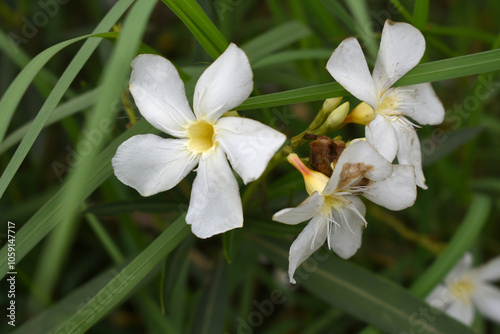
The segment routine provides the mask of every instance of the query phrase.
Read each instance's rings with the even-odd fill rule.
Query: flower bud
[[[320,172],[309,169],[295,153],[292,153],[288,155],[287,159],[303,176],[305,184],[306,190],[309,194],[313,194],[311,193],[317,192],[321,194],[329,180],[327,176]]]
[[[340,103],[342,99],[342,97],[337,97],[339,98],[332,98],[326,99],[321,109],[318,113],[316,117],[313,121],[309,127],[309,130],[313,130],[317,128],[322,125],[327,118],[337,107]]]
[[[376,114],[371,106],[364,102],[362,102],[357,106],[356,106],[350,114],[345,118],[344,123],[344,124],[353,123],[364,125],[368,124],[375,118]]]
[[[350,105],[349,102],[345,102],[330,113],[324,124],[319,128],[318,133],[325,134],[334,131],[338,129],[343,125],[349,110]]]

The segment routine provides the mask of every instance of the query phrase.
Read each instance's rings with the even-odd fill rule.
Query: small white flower
[[[500,280],[500,257],[495,258],[482,266],[472,269],[473,257],[470,253],[466,253],[453,269],[447,275],[443,283],[438,285],[429,295],[425,300],[431,305],[441,310],[445,311],[448,315],[469,326],[473,323],[474,317],[474,304],[484,317],[488,318],[493,321],[500,323],[500,289],[491,283]]]
[[[290,249],[289,260],[289,274],[291,283],[295,283],[293,277],[295,269],[327,241],[329,248],[334,250],[340,257],[346,259],[354,255],[361,245],[361,234],[367,224],[365,217],[366,207],[357,196],[361,195],[375,203],[392,210],[401,210],[413,205],[416,199],[416,190],[414,166],[393,165],[384,158],[367,142],[360,140],[354,140],[341,154],[330,178],[319,172],[311,170],[305,166],[296,154],[290,154],[287,160],[303,174],[307,192],[311,195],[296,208],[289,208],[279,211],[273,216],[273,220],[287,224],[295,225],[310,219],[308,224],[293,243]]]
[[[327,69],[336,81],[357,98],[371,106],[376,113],[375,117],[365,128],[367,141],[373,145],[387,160],[392,161],[397,156],[399,164],[409,164],[415,166],[418,187],[426,189],[425,180],[422,169],[420,143],[413,124],[405,116],[409,117],[421,124],[440,124],[444,118],[444,108],[429,83],[395,88],[391,88],[393,84],[418,64],[425,51],[425,39],[419,30],[406,23],[397,23],[387,20],[383,29],[379,51],[372,76],[369,71],[368,66],[359,43],[355,38],[349,38],[343,41],[334,51],[327,64]]]
[[[253,75],[246,54],[233,43],[227,49],[200,77],[195,87],[193,112],[188,104],[183,83],[173,64],[163,57],[147,54],[136,57],[132,63],[132,70],[129,89],[140,112],[148,122],[158,129],[176,138],[167,139],[151,134],[134,136],[120,146],[112,161],[115,174],[120,181],[134,188],[143,196],[149,196],[176,186],[198,163],[197,175],[194,181],[186,222],[191,225],[193,233],[203,239],[243,225],[243,216],[238,184],[227,160],[242,178],[245,184],[259,178],[269,161],[286,139],[284,135],[257,121],[239,117],[220,117],[225,113],[239,105],[248,98],[253,88]]]

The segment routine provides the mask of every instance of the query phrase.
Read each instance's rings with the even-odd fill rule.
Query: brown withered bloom
[[[311,166],[314,170],[318,171],[330,177],[333,173],[332,166],[332,162],[335,163],[346,146],[344,141],[340,140],[333,140],[326,136],[322,135],[306,134],[303,138],[310,139],[315,139],[310,144],[310,151],[309,162]]]

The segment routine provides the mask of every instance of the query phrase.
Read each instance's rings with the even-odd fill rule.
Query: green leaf
[[[67,321],[57,329],[56,333],[80,333],[84,332],[90,328],[111,310],[121,303],[127,296],[161,261],[168,254],[182,241],[190,234],[189,228],[185,222],[185,215],[181,215],[174,222],[128,265],[122,270]]]
[[[425,28],[427,24],[429,11],[429,0],[416,0],[415,3],[413,19],[413,24],[416,28],[421,30],[425,29]]]
[[[421,144],[422,150],[422,166],[427,166],[431,164],[457,149],[462,145],[476,136],[485,128],[482,127],[474,127],[470,128],[466,128],[455,131],[448,134],[442,133],[436,138],[432,137],[422,140]]]
[[[385,332],[398,334],[407,332],[430,333],[474,333],[471,329],[442,313],[438,315],[432,313],[429,305],[412,295],[408,291],[396,284],[382,277],[376,275],[356,265],[352,262],[340,259],[322,249],[312,256],[295,272],[295,277],[299,285],[334,307],[341,309],[356,317],[377,327]],[[283,269],[288,266],[288,248],[277,246],[278,242],[265,240],[254,236],[249,236],[269,258],[273,262]],[[422,310],[426,310],[430,314],[436,318],[429,322],[421,315]]]
[[[255,62],[270,54],[307,36],[311,35],[311,30],[303,24],[295,21],[291,21],[266,32],[261,35],[242,45],[241,47],[246,53],[251,63]]]
[[[61,222],[61,218],[57,213],[63,209],[67,204],[66,189],[70,187],[72,183],[67,183],[30,219],[23,226],[16,234],[16,262],[20,263],[27,253],[37,245],[55,226]],[[86,180],[84,188],[81,193],[82,197],[87,197],[109,177],[112,175],[112,168],[110,162],[115,153],[118,146],[127,139],[137,134],[148,133],[157,133],[159,132],[143,119],[142,119],[112,142],[95,160],[93,172]],[[7,248],[5,245],[0,251],[0,278],[4,277],[8,270],[7,263]]]
[[[211,57],[215,59],[227,48],[229,44],[222,34],[204,12],[203,10],[197,2],[193,0],[162,0],[162,2],[168,6],[183,22],[200,44]]]
[[[420,84],[423,83],[456,78],[464,76],[500,70],[500,49],[436,61],[419,65],[398,81],[395,86]],[[323,84],[276,93],[248,98],[242,105],[234,109],[239,110],[245,110],[284,105],[302,102],[308,102],[327,99],[333,97],[346,96],[350,94],[345,90],[337,82]]]
[[[279,53],[275,53],[261,59],[252,64],[252,67],[254,70],[260,68],[293,61],[307,59],[328,59],[332,54],[332,50],[320,49],[305,49],[301,50],[296,50],[284,51]]]
[[[433,288],[443,280],[446,275],[455,265],[458,261],[470,248],[476,240],[483,227],[488,220],[490,213],[492,204],[490,199],[483,195],[475,195],[466,216],[460,225],[459,229],[455,232],[453,238],[448,244],[446,248],[439,256],[433,264],[412,286],[410,290],[414,295],[423,298],[432,291]]]
[[[366,0],[360,0],[356,1],[350,1],[344,2],[349,8],[354,17],[356,23],[354,27],[355,31],[360,37],[371,58],[375,59],[377,57],[378,49],[378,45],[377,41],[374,36],[371,23],[372,19],[369,14],[367,5]]]
[[[227,305],[227,285],[226,264],[224,260],[221,259],[216,266],[208,285],[204,290],[203,294],[199,303],[193,323],[191,333],[196,334],[224,333],[224,323]]]
[[[224,233],[223,238],[223,244],[224,252],[226,259],[229,264],[231,264],[235,258],[237,253],[239,249],[241,238],[241,229],[237,228],[239,229],[234,229]]]
[[[96,102],[98,94],[99,87],[88,92],[86,92],[67,101],[59,106],[51,113],[49,118],[43,126],[44,128],[78,112],[90,107]],[[30,128],[32,128],[34,121],[29,121],[8,135],[0,145],[0,154],[2,154],[20,141],[28,132]]]

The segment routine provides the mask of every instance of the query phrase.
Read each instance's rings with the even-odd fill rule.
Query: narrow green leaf
[[[199,334],[224,333],[224,322],[226,313],[227,301],[227,285],[226,264],[224,260],[220,260],[215,268],[207,288],[205,290],[198,305],[192,328],[190,333]]]
[[[414,295],[423,298],[432,291],[433,288],[443,280],[446,275],[454,266],[467,250],[468,251],[478,236],[489,217],[492,204],[490,199],[483,195],[475,195],[465,218],[444,251],[439,256],[433,264],[412,286],[410,290]]]
[[[436,315],[432,322],[422,322],[421,310],[430,310],[430,306],[420,300],[398,285],[382,277],[373,274],[349,261],[339,259],[330,253],[326,253],[322,249],[317,252],[296,271],[295,276],[298,283],[310,292],[334,307],[341,309],[358,318],[377,327],[387,333],[411,333],[417,331],[421,333],[464,333],[473,334],[472,330],[443,313]],[[277,245],[276,241],[269,241],[251,235],[250,238],[257,243],[270,260],[285,269],[288,265],[288,249]]]
[[[224,233],[223,238],[223,244],[224,252],[226,259],[229,264],[231,264],[235,258],[237,253],[239,249],[241,238],[241,229],[234,229]]]
[[[189,235],[190,231],[188,226],[185,222],[185,215],[180,215],[174,222],[128,265],[122,270],[67,321],[56,330],[56,333],[82,333],[90,328],[111,310],[122,302],[131,291],[159,264],[162,259],[174,249],[183,240]]]
[[[71,99],[57,107],[50,115],[49,119],[47,121],[43,126],[44,128],[78,112],[90,107],[96,102],[98,94],[99,88],[97,88],[90,91],[86,92]],[[32,126],[34,121],[30,121],[9,134],[0,145],[0,154],[2,154],[10,148],[22,140]]]
[[[429,11],[429,0],[416,0],[415,2],[413,19],[413,25],[417,28],[421,30],[425,29],[425,28],[427,24]]]
[[[375,59],[377,57],[378,49],[378,44],[375,38],[374,33],[372,29],[372,19],[369,14],[367,5],[366,0],[360,0],[356,1],[346,1],[345,3],[349,8],[353,16],[356,23],[354,28],[363,43],[371,58]]]
[[[420,84],[421,83],[457,78],[459,77],[500,70],[500,49],[436,61],[419,65],[398,81],[395,86]],[[247,100],[235,110],[245,110],[284,105],[302,102],[308,102],[322,100],[329,98],[350,95],[337,82],[323,84],[290,90],[288,91],[252,97]]]
[[[286,23],[266,32],[261,35],[240,46],[246,53],[249,58],[251,63],[253,63],[272,53],[305,37],[311,35],[311,30],[302,23],[296,21],[292,21]]]
[[[27,253],[41,241],[57,224],[61,222],[61,218],[57,213],[65,208],[67,202],[66,189],[70,187],[71,183],[67,183],[30,219],[23,226],[16,234],[16,263],[20,263]],[[110,162],[115,153],[118,146],[127,139],[137,134],[148,133],[157,133],[159,132],[143,119],[129,129],[117,138],[96,158],[92,174],[86,179],[85,186],[81,194],[84,198],[88,196],[110,176],[112,175],[112,168]],[[7,247],[4,246],[0,251],[0,279],[4,277],[8,270],[7,263]]]
[[[252,67],[254,70],[260,68],[273,65],[305,59],[328,59],[332,54],[332,50],[320,49],[306,49],[302,50],[295,50],[285,51],[277,53],[272,54],[257,61],[252,64]]]
[[[204,12],[203,10],[195,0],[162,0],[162,2],[168,6],[183,22],[200,44],[210,56],[212,59],[216,59],[227,47],[229,43],[226,40],[222,34]]]

